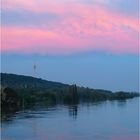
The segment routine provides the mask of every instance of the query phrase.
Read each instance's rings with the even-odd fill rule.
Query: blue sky
[[[40,0],[35,2],[34,0],[2,0],[2,7],[1,14],[2,18],[1,31],[1,37],[2,71],[3,72],[28,75],[33,75],[33,64],[37,63],[37,76],[47,80],[58,81],[65,83],[72,84],[76,83],[77,85],[116,91],[120,90],[131,91],[138,91],[139,85],[139,18],[139,0]]]
[[[77,85],[94,88],[105,89],[116,91],[122,90],[127,91],[138,91],[138,86],[139,86],[138,82],[139,72],[139,64],[138,66],[139,61],[138,56],[132,55],[114,55],[107,53],[95,52],[93,53],[81,54],[77,55],[63,56],[32,55],[12,54],[3,54],[2,57],[2,72],[13,73],[27,75],[33,75],[33,64],[36,63],[37,67],[37,77],[53,81],[57,81],[65,83],[72,84],[76,83]]]

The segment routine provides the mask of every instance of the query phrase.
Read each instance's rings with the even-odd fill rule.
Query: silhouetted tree
[[[74,104],[78,103],[79,99],[77,91],[77,86],[75,85],[71,85],[69,88],[69,92],[72,105],[73,104]]]

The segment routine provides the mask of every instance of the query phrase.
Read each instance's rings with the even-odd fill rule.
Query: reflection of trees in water
[[[118,106],[123,107],[126,105],[127,101],[125,100],[118,100],[117,103]]]
[[[75,120],[77,118],[78,110],[78,105],[70,105],[69,108],[69,115],[73,117]]]
[[[31,106],[27,108],[24,109],[26,110],[12,110],[10,111],[5,109],[2,113],[1,116],[1,120],[4,121],[12,121],[17,114],[17,111],[20,111],[20,115],[25,118],[34,118],[36,117],[32,114],[28,114],[28,110],[36,112],[35,111],[41,110],[39,109],[43,107],[41,106],[35,105],[37,106]],[[98,102],[84,102],[80,104],[87,107],[87,109],[91,107],[92,106],[97,109],[108,104],[108,103],[112,105],[110,106],[118,105],[116,106],[124,107],[126,105],[127,101],[125,100],[117,100],[119,101],[115,101],[101,102],[102,101]],[[68,107],[69,116],[74,117],[72,118],[76,119],[78,115],[78,104],[76,103],[71,103],[73,104],[69,104]],[[42,106],[49,109],[50,107],[54,107],[54,105],[49,105],[51,106]],[[35,124],[34,122],[33,124]]]
[[[20,110],[17,108],[11,108],[13,107],[9,108],[5,106],[1,106],[1,116],[0,114],[1,120],[2,122],[6,122],[7,121],[8,122],[13,120],[13,119],[16,115],[16,113]]]
[[[125,107],[127,103],[127,100],[111,100],[113,101],[108,101],[108,102],[112,107],[116,106],[121,107]],[[129,101],[130,103],[130,100]]]

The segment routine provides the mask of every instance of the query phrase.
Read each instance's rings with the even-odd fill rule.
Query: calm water
[[[125,101],[112,101],[102,102],[90,104],[80,104],[77,106],[69,106],[59,105],[51,107],[37,107],[31,110],[22,111],[18,112],[13,116],[6,121],[2,122],[2,140],[138,140],[139,134],[139,102],[138,104],[139,98],[134,98],[136,99],[132,99]]]

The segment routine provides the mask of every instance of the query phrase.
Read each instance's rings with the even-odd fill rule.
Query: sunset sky
[[[139,23],[138,19],[139,7],[139,0],[2,0],[2,8],[1,13],[2,17],[1,28],[1,36],[2,68],[2,72],[15,73],[19,74],[32,75],[32,67],[33,63],[37,63],[37,76],[49,80],[58,81],[70,84],[75,83],[82,86],[88,86],[94,88],[102,88],[112,90],[138,91],[138,79],[139,33]]]

